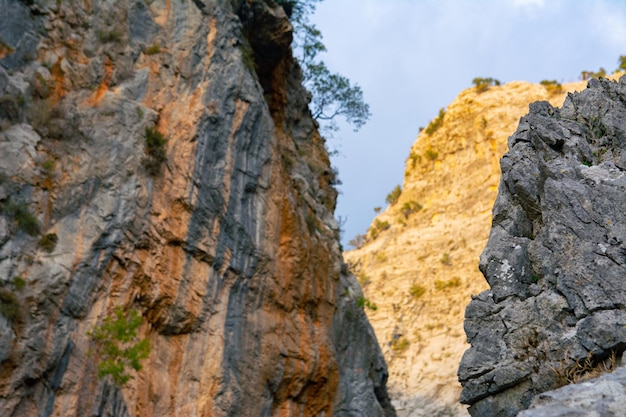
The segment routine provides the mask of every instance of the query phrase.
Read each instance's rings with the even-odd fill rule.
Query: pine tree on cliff
[[[322,0],[283,0],[278,2],[290,18],[294,26],[294,46],[300,55],[298,59],[302,67],[305,87],[311,92],[311,111],[314,119],[325,122],[325,131],[337,131],[336,118],[340,116],[353,125],[356,132],[366,123],[370,116],[369,105],[363,101],[363,93],[360,86],[356,84],[352,85],[347,77],[337,73],[331,73],[324,62],[319,59],[319,54],[326,51],[326,47],[322,42],[322,35],[319,29],[309,22],[309,17],[315,10],[316,4]]]

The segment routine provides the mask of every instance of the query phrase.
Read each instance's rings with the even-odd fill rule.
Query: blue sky
[[[341,153],[332,159],[343,181],[336,214],[345,219],[343,245],[357,234],[365,232],[375,215],[373,207],[385,205],[385,197],[392,188],[403,181],[404,162],[421,126],[425,125],[463,89],[470,87],[473,77],[492,77],[504,82],[519,80],[538,82],[544,79],[555,79],[561,82],[577,81],[582,70],[596,71],[601,67],[613,71],[618,66],[618,57],[626,54],[626,0],[327,0],[319,3],[311,20],[321,31],[328,51],[321,56],[331,71],[340,73],[361,86],[372,113],[371,121],[355,134],[349,126],[343,128],[328,144]]]

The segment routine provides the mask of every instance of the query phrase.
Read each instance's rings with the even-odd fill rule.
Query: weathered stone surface
[[[499,192],[493,211],[493,228],[487,245],[480,259],[480,267],[491,288],[474,299],[466,310],[465,330],[472,347],[464,354],[458,373],[463,388],[461,401],[470,405],[470,414],[477,416],[513,416],[529,406],[533,397],[557,386],[557,369],[567,369],[588,356],[598,362],[614,351],[619,357],[626,348],[626,248],[624,241],[626,218],[623,213],[626,185],[623,160],[626,154],[626,77],[618,82],[607,80],[591,80],[584,91],[569,95],[560,110],[545,102],[531,104],[529,114],[521,119],[518,129],[509,139],[509,151],[501,160],[502,174]]]
[[[40,235],[27,235],[7,210],[0,211],[0,251],[0,281],[20,302],[19,316],[11,322],[0,317],[0,416],[320,416],[394,416],[386,391],[387,370],[373,332],[361,308],[355,306],[360,293],[354,277],[343,274],[337,224],[333,216],[336,194],[327,153],[308,110],[308,98],[289,48],[292,28],[281,8],[271,1],[108,1],[96,2],[41,0],[30,2],[0,0],[0,33],[13,51],[0,58],[0,172],[4,174],[0,189],[0,204],[20,203],[39,219],[42,234],[56,234],[59,242],[47,252],[39,244]],[[97,357],[90,356],[95,345],[87,333],[119,306],[140,311],[144,319],[139,335],[150,340],[151,352],[141,371],[122,389],[97,376]],[[146,169],[146,128],[154,128],[168,137],[163,165]],[[16,276],[27,281],[24,289],[12,283]]]
[[[537,395],[528,410],[520,412],[517,417],[621,417],[626,416],[626,368],[622,367],[612,373],[590,380],[576,384],[572,384],[559,389]]]

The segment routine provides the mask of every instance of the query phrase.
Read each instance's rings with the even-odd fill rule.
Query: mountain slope
[[[378,308],[366,310],[390,368],[389,387],[400,415],[466,415],[465,407],[458,404],[461,387],[457,380],[457,366],[467,346],[463,328],[464,310],[472,294],[478,294],[488,286],[478,268],[478,258],[486,243],[491,225],[491,211],[497,192],[500,175],[500,159],[507,148],[506,141],[528,109],[530,103],[539,100],[547,100],[556,105],[562,104],[567,92],[584,88],[584,82],[555,86],[546,86],[522,82],[511,82],[481,91],[476,87],[465,90],[418,137],[406,162],[404,185],[400,197],[373,221],[364,244],[361,248],[346,252],[345,256],[364,288],[365,297]]]

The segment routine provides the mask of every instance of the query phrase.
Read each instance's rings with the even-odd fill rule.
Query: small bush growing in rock
[[[418,299],[422,297],[426,292],[426,288],[418,284],[413,284],[410,288],[409,292],[413,298],[417,300]]]
[[[408,158],[411,162],[411,167],[413,168],[415,167],[417,163],[421,163],[421,156],[413,152],[411,152]]]
[[[451,258],[449,254],[448,253],[444,253],[441,258],[440,261],[443,265],[447,266],[451,266],[452,264]]]
[[[406,337],[402,336],[397,338],[392,339],[391,344],[391,349],[396,352],[400,352],[405,350],[409,347],[410,343],[408,339]]]
[[[37,99],[28,104],[26,112],[27,118],[34,129],[42,136],[47,136],[49,123],[53,116],[53,107],[51,101],[48,99]]]
[[[439,155],[438,152],[429,147],[425,152],[424,156],[430,161],[436,161]]]
[[[619,66],[618,67],[616,71],[626,71],[626,55],[620,55],[618,59]]]
[[[18,229],[32,236],[37,236],[40,232],[40,224],[36,217],[29,211],[25,202],[16,203],[9,199],[9,200],[0,206],[0,212],[10,216],[17,225]]]
[[[98,30],[96,34],[99,40],[103,43],[117,43],[121,42],[122,38],[122,33],[114,30],[110,31]]]
[[[147,55],[152,55],[160,53],[161,51],[160,45],[157,43],[155,43],[145,49],[144,53]]]
[[[165,146],[167,143],[167,138],[153,127],[149,127],[144,131],[146,132],[145,151],[147,155],[142,161],[144,167],[149,174],[149,175],[156,176],[160,171],[161,165],[166,159],[166,153]]]
[[[430,122],[428,126],[424,130],[427,135],[431,136],[443,123],[446,111],[443,107],[439,111],[438,116]]]
[[[410,215],[417,212],[423,208],[420,204],[413,200],[406,202],[402,205],[401,212],[405,218],[406,219],[408,219]]]
[[[358,249],[362,248],[366,241],[366,235],[362,234],[358,234],[352,239],[348,242],[349,245],[356,249]]]
[[[18,121],[25,103],[24,95],[6,95],[0,96],[0,119],[5,119],[9,121],[14,122]]]
[[[58,237],[56,234],[53,233],[49,234],[43,235],[39,242],[39,246],[46,252],[49,253],[53,252],[55,247],[58,241]]]
[[[132,310],[128,313],[124,312],[123,308],[118,306],[115,310],[113,316],[107,316],[102,324],[93,328],[88,334],[98,345],[97,352],[101,359],[98,365],[98,377],[103,378],[110,374],[117,385],[122,386],[130,380],[129,368],[139,371],[142,367],[140,362],[149,356],[150,350],[149,340],[145,339],[139,340],[137,331],[143,319],[137,310]]]
[[[402,193],[402,190],[400,185],[396,185],[392,191],[386,196],[386,201],[389,205],[393,205],[396,204]]]
[[[15,289],[19,291],[23,290],[25,288],[26,284],[26,280],[20,276],[17,276],[13,278],[12,283]]]
[[[438,290],[444,290],[450,288],[455,288],[460,286],[461,285],[461,281],[459,277],[454,277],[448,280],[435,280],[435,288]]]
[[[581,73],[581,80],[588,80],[592,78],[597,78],[606,77],[606,71],[605,69],[601,67],[597,72],[583,70]]]
[[[356,303],[357,307],[362,308],[367,308],[373,311],[375,311],[378,309],[377,305],[370,300],[364,297],[359,297],[356,301]]]
[[[477,92],[481,93],[489,89],[490,86],[500,86],[501,84],[499,80],[489,77],[485,78],[479,77],[475,77],[472,81],[477,91]]]
[[[549,94],[553,95],[561,93],[563,90],[562,85],[555,80],[543,80],[539,83],[543,86],[544,86]]]
[[[370,235],[372,239],[376,239],[382,230],[383,231],[389,229],[391,226],[388,221],[381,221],[377,219],[375,219],[374,223],[370,229]]]
[[[363,287],[367,286],[371,281],[371,279],[365,272],[361,271],[356,274],[357,279],[361,285]]]
[[[18,299],[14,293],[8,289],[4,288],[0,288],[0,314],[4,317],[11,322],[15,322],[19,319],[20,315],[20,304]]]
[[[564,360],[560,362],[558,366],[551,368],[556,380],[557,388],[567,385],[580,382],[587,379],[595,378],[603,374],[613,372],[619,365],[616,352],[613,349],[607,358],[595,358],[590,351],[586,358],[568,364]]]

